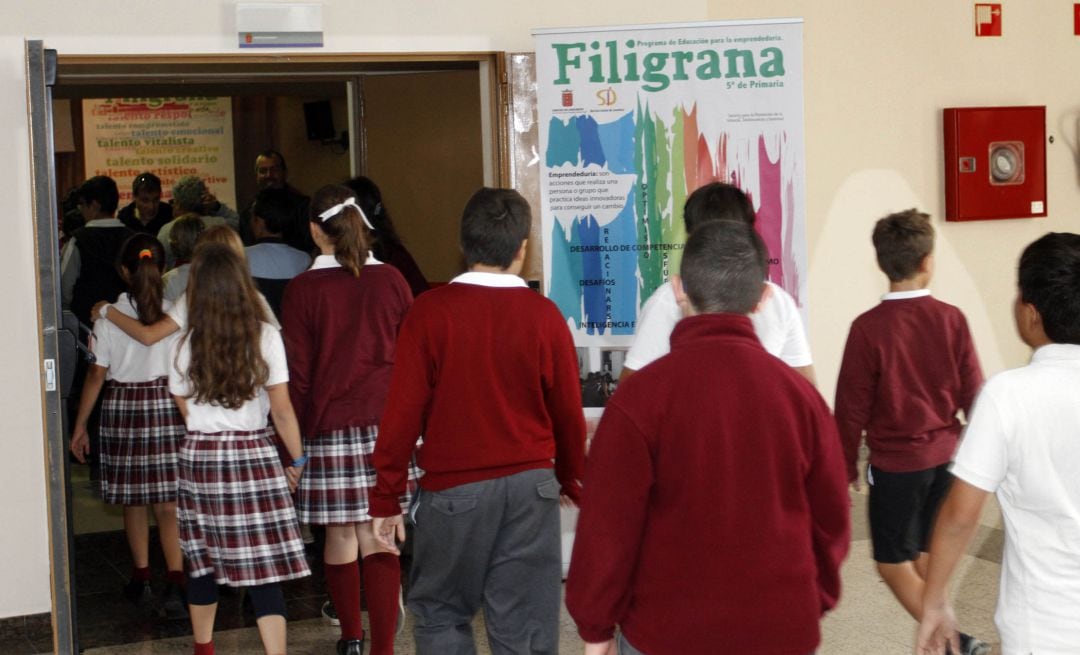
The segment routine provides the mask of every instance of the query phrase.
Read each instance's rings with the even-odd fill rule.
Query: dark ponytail
[[[140,322],[145,325],[150,325],[164,318],[162,272],[164,268],[165,257],[162,245],[156,238],[147,234],[136,234],[128,239],[121,248],[118,265],[122,275],[128,282],[130,295]]]
[[[365,226],[359,210],[356,206],[346,205],[333,214],[322,219],[321,215],[334,207],[350,200],[356,202],[355,195],[349,188],[338,185],[329,185],[321,188],[313,195],[310,207],[310,219],[333,243],[335,258],[342,267],[350,271],[354,276],[359,277],[368,255],[369,246]]]

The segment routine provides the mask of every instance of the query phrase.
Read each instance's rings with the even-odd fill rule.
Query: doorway
[[[57,208],[62,193],[93,173],[86,170],[82,100],[97,98],[229,97],[233,119],[233,194],[238,210],[254,195],[254,155],[267,147],[282,151],[289,161],[290,182],[308,194],[323,184],[360,174],[370,175],[380,186],[403,239],[431,282],[446,282],[458,272],[456,224],[465,200],[477,186],[503,184],[508,179],[502,145],[505,119],[500,110],[505,83],[499,54],[361,55],[80,56],[50,55],[39,41],[28,43],[28,64],[42,66],[39,95],[31,94],[31,114],[42,119],[40,138],[34,140],[34,167],[45,179],[35,179],[35,201],[41,271],[41,317],[46,356],[55,362],[72,355],[49,347],[58,314]],[[120,581],[125,580],[125,547],[117,516],[94,499],[91,477],[67,459],[68,426],[50,396],[47,452],[50,460],[50,531],[53,565],[55,646],[58,652],[180,634],[186,631],[150,620],[123,629],[109,617],[131,625],[118,601]],[[336,136],[309,140],[303,116],[304,104],[319,103],[329,107]],[[311,588],[293,591],[294,615],[308,617],[320,607],[313,598],[323,590]],[[71,130],[70,147],[58,149],[53,142],[53,108],[66,105],[67,112],[57,111]],[[116,179],[122,191],[130,188],[130,180]]]

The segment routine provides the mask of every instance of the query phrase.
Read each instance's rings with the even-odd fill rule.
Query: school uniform
[[[369,257],[358,279],[329,255],[319,255],[309,270],[295,277],[285,290],[282,307],[283,336],[288,356],[291,395],[309,460],[300,482],[297,504],[301,522],[318,525],[357,523],[371,520],[368,497],[375,483],[375,470],[372,461],[380,421],[385,405],[395,358],[398,329],[413,300],[403,276],[394,268]],[[405,490],[397,499],[400,512],[407,511],[418,472],[412,465]]]
[[[812,365],[812,357],[799,310],[793,298],[781,287],[771,282],[766,282],[771,294],[755,312],[749,315],[755,333],[767,352],[778,357],[790,367],[804,367]],[[634,342],[627,354],[624,365],[634,370],[640,370],[650,363],[670,352],[670,336],[675,326],[682,317],[682,311],[677,302],[670,282],[664,282],[649,298],[644,305],[637,323]]]
[[[90,310],[99,301],[113,302],[127,287],[116,269],[117,256],[124,242],[135,234],[116,218],[110,217],[91,221],[73,233],[64,248],[61,259],[61,292],[62,306],[71,309],[78,319],[85,324],[91,323]]]
[[[187,433],[179,450],[178,520],[182,547],[191,579],[213,574],[217,583],[233,586],[257,586],[310,575],[288,484],[268,428],[269,397],[265,387],[257,390],[256,397],[234,410],[188,398]],[[260,339],[261,352],[270,372],[265,386],[287,383],[289,377],[280,332],[264,322]],[[187,375],[191,355],[190,340],[182,337],[175,343],[170,356],[169,389],[174,395],[188,397],[192,391]]]
[[[424,473],[415,514],[414,549],[407,605],[417,619],[414,631],[418,654],[469,652],[474,648],[471,632],[461,630],[482,607],[492,643],[529,644],[532,653],[557,653],[561,578],[559,494],[578,500],[584,457],[584,427],[576,353],[564,319],[552,302],[529,289],[521,277],[471,271],[418,297],[402,326],[388,399],[374,456],[378,477],[372,496],[372,516],[395,515],[418,437],[424,435],[417,459]]]
[[[156,236],[162,227],[173,220],[173,205],[159,201],[157,212],[153,218],[148,221],[144,222],[134,201],[120,209],[117,214],[117,219],[132,231]]]
[[[102,470],[101,492],[103,500],[108,504],[141,505],[175,501],[177,494],[177,447],[185,432],[184,422],[168,389],[168,354],[176,336],[171,336],[151,346],[144,346],[128,336],[110,321],[97,321],[94,326],[93,350],[97,365],[107,369],[100,425],[100,459]],[[138,314],[130,297],[124,292],[112,306],[127,316],[137,318]]]

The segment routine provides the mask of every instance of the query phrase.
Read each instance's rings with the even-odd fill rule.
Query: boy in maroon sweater
[[[589,453],[580,513],[565,600],[591,655],[692,655],[807,655],[819,645],[819,617],[837,603],[840,591],[840,566],[849,546],[849,504],[841,448],[828,407],[810,382],[762,348],[749,317],[766,290],[767,254],[760,238],[746,222],[721,220],[704,223],[691,234],[684,252],[680,277],[671,280],[684,316],[671,334],[671,352],[622,382],[608,403]]]
[[[859,446],[865,431],[870,452],[868,473],[871,538],[878,571],[900,603],[917,621],[921,619],[930,532],[937,511],[953,479],[947,467],[956,449],[962,426],[957,412],[969,413],[983,378],[966,320],[958,308],[934,299],[927,288],[933,272],[934,231],[927,214],[912,209],[887,216],[877,222],[872,236],[879,266],[890,280],[890,290],[879,305],[859,316],[851,325],[837,385],[835,412],[845,454],[849,482],[859,489],[857,466]],[[963,634],[961,655],[979,655],[990,651],[985,643]]]
[[[417,655],[474,654],[471,621],[481,607],[493,653],[538,654],[557,653],[561,574],[559,495],[567,502],[577,502],[584,457],[584,426],[576,353],[566,322],[554,303],[530,290],[520,276],[531,219],[528,203],[515,190],[480,189],[467,204],[461,224],[461,247],[470,271],[416,299],[401,328],[387,402],[373,458],[378,476],[370,507],[376,537],[389,548],[405,536],[398,499],[405,489],[409,464],[419,437],[423,436],[416,463],[425,471],[412,514],[415,527],[408,605],[414,616]]]

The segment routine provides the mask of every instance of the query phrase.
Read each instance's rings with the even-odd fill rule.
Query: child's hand
[[[388,517],[376,517],[373,519],[372,528],[374,535],[378,544],[393,554],[400,554],[397,544],[395,540],[404,542],[405,538],[405,528],[402,514],[398,514]]]
[[[561,507],[569,509],[570,508],[574,508],[578,506],[576,502],[568,496],[564,494],[560,494],[559,501]]]
[[[586,643],[585,646],[584,655],[617,655],[618,651],[614,639],[605,642],[597,643]]]
[[[290,492],[295,492],[298,486],[303,467],[297,467],[291,466],[286,468],[285,472],[289,487]]]
[[[90,452],[88,433],[85,425],[77,426],[73,428],[72,438],[70,446],[70,450],[77,460],[81,463],[86,464],[86,457]]]
[[[90,315],[91,322],[94,322],[102,318],[101,312],[104,307],[110,304],[106,301],[100,301],[94,305],[91,310]]]

